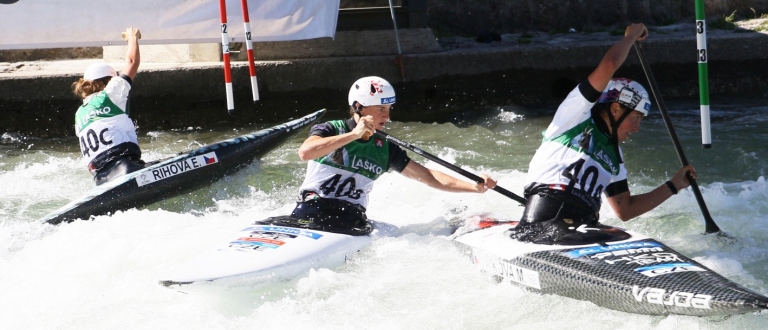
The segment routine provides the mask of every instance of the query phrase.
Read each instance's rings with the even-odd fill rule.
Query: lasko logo
[[[595,159],[600,161],[604,164],[610,167],[612,173],[617,173],[618,171],[615,165],[611,160],[609,156],[603,153],[603,150],[599,150],[597,153],[593,154],[593,155]]]
[[[676,291],[667,294],[667,291],[663,289],[646,287],[642,289],[638,286],[634,285],[632,289],[632,294],[635,300],[642,303],[644,300],[649,303],[663,305],[688,308],[711,309],[710,304],[712,297],[711,295],[698,294]]]
[[[619,250],[633,249],[651,247],[658,247],[662,244],[655,242],[631,242],[629,243],[614,244],[606,246],[600,246],[590,247],[573,250],[566,252],[566,255],[572,258],[577,258],[594,254]]]
[[[259,226],[255,227],[249,227],[242,230],[245,231],[251,231],[255,230],[272,232],[292,234],[295,235],[304,236],[316,240],[322,237],[323,235],[316,233],[298,229],[292,228],[283,227],[265,226]]]
[[[369,160],[358,159],[357,156],[354,156],[352,162],[351,167],[355,169],[360,169],[369,171],[378,175],[379,175],[383,172],[383,168],[372,162],[367,161]]]
[[[195,170],[202,167],[214,164],[218,162],[215,152],[209,152],[209,153],[190,158],[185,159],[151,170],[136,177],[137,186],[143,186],[153,182],[165,179],[191,170]]]
[[[100,109],[94,109],[90,111],[81,117],[77,118],[78,122],[78,130],[82,130],[90,120],[96,117],[105,117],[111,113],[112,109],[109,107],[105,107]]]
[[[690,263],[674,263],[670,264],[665,264],[649,266],[642,267],[634,269],[636,271],[646,276],[651,277],[675,273],[696,271],[697,272],[704,272],[707,270],[700,267],[694,265]]]
[[[383,98],[381,98],[381,104],[391,104],[395,103],[395,101],[396,97],[394,95],[393,97]]]

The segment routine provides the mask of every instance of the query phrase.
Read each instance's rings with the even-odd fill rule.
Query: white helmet
[[[610,81],[598,100],[597,103],[611,103],[616,102],[631,109],[641,112],[644,116],[648,115],[651,105],[647,91],[642,85],[635,81],[625,78],[615,78]]]
[[[351,86],[348,96],[348,100],[350,107],[356,101],[363,106],[370,106],[391,104],[395,104],[395,94],[394,89],[391,84],[382,78],[374,76],[370,76],[368,77],[360,78]]]
[[[91,81],[95,80],[109,76],[117,76],[116,70],[110,66],[104,63],[94,63],[89,66],[85,71],[83,78],[86,80],[91,80]]]

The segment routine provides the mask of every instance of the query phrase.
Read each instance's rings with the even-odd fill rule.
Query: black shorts
[[[526,205],[520,223],[515,227],[509,230],[509,235],[514,239],[525,242],[530,242],[538,244],[566,244],[571,241],[573,244],[582,243],[588,240],[598,239],[591,233],[587,236],[573,230],[583,225],[593,227],[598,226],[599,213],[594,212],[585,205],[579,205],[572,199],[568,199],[564,192],[558,191],[540,191],[532,194],[526,194]]]
[[[301,227],[355,235],[367,235],[372,229],[365,213],[365,207],[342,200],[325,198],[314,196],[307,197],[307,194],[302,194],[302,201],[298,202],[290,216],[303,225]]]
[[[526,196],[526,203],[521,222],[544,222],[557,219],[582,224],[593,225],[597,224],[599,214],[594,212],[585,206],[578,206],[560,197],[557,193],[564,194],[559,191],[553,194],[549,193],[539,193]]]
[[[132,156],[123,156],[125,157],[118,158],[110,162],[94,175],[94,180],[97,186],[129,173],[145,168],[148,164],[136,157]]]

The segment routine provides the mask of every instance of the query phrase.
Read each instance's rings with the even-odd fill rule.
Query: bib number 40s
[[[363,190],[356,189],[356,185],[354,177],[349,177],[341,181],[343,175],[337,174],[332,177],[324,182],[320,187],[320,189],[324,195],[328,196],[333,195],[336,197],[347,197],[353,199],[359,199]]]

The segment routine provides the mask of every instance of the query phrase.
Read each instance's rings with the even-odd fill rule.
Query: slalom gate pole
[[[226,93],[228,114],[232,114],[234,111],[234,106],[232,80],[230,62],[229,39],[227,33],[227,25],[226,2],[225,0],[219,0],[221,26],[222,48],[222,53],[224,65],[224,74]]]
[[[702,130],[702,148],[711,148],[710,106],[708,80],[708,58],[706,40],[706,26],[705,7],[704,0],[695,0],[696,33],[698,60],[699,91],[700,95],[701,130]]]
[[[399,66],[401,78],[405,82],[405,74],[402,53],[397,26],[392,0],[389,0],[389,5],[392,19],[393,23],[397,46],[398,51],[398,55],[397,60]]]
[[[656,102],[676,151],[679,159],[683,166],[689,165],[671,121],[657,85],[653,74],[642,50],[640,44],[637,40],[634,45],[652,92],[655,98]],[[697,183],[691,176],[690,173],[686,173],[686,177],[689,182],[692,190],[699,206],[705,221],[705,233],[722,233],[717,225],[714,221],[709,212]]]
[[[251,31],[250,29],[249,16],[247,0],[241,0],[241,4],[243,16],[245,37],[246,44],[247,50],[247,54],[251,84],[252,88],[253,102],[259,101],[259,96],[257,80],[257,75],[255,63]]]

